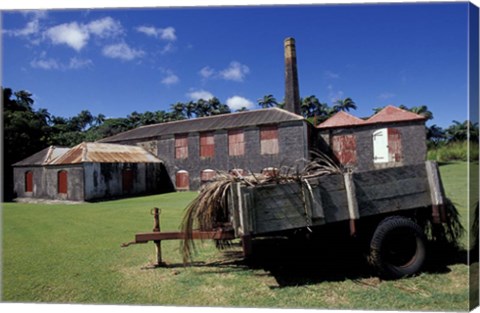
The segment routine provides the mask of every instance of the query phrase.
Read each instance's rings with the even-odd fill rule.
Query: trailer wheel
[[[426,256],[426,237],[420,226],[408,218],[397,216],[393,216],[385,219],[379,224],[374,233],[370,245],[370,261],[377,271],[380,277],[384,279],[396,279],[413,275],[419,272],[424,263]]]

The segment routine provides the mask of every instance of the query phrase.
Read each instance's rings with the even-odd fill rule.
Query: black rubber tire
[[[398,279],[403,277],[412,276],[420,271],[426,259],[426,244],[427,240],[423,230],[420,226],[408,218],[398,216],[395,216],[384,219],[377,227],[370,242],[370,262],[375,268],[382,279]]]

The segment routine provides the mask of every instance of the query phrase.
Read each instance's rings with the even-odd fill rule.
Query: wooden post
[[[156,267],[164,265],[164,262],[162,261],[161,244],[161,240],[155,240],[154,242],[156,250],[156,263],[153,265]],[[157,207],[153,209],[154,213],[154,227],[152,231],[155,232],[160,232],[160,211]]]
[[[350,236],[354,236],[356,232],[356,225],[355,220],[360,219],[358,204],[356,196],[355,186],[353,180],[353,176],[350,172],[344,174],[344,180],[347,198],[347,202],[348,206],[350,222]]]
[[[443,187],[441,183],[440,175],[438,169],[437,163],[432,161],[426,161],[427,178],[430,190],[431,199],[432,205],[432,217],[433,223],[439,223],[446,222],[446,218]]]

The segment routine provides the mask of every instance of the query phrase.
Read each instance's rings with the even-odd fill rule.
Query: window
[[[261,127],[260,128],[260,141],[261,153],[262,155],[269,154],[278,154],[279,152],[278,135],[278,127],[276,126],[263,126]]]
[[[181,170],[176,173],[176,188],[179,190],[189,190],[189,174],[188,172],[184,170]]]
[[[335,155],[341,164],[346,165],[354,165],[356,162],[356,140],[355,135],[349,134],[351,135],[336,135],[332,137],[332,149]]]
[[[401,135],[399,129],[389,128],[385,128],[375,131],[373,134],[374,161],[374,163],[379,163],[400,162],[402,158],[401,153],[402,148],[401,145]]]
[[[58,189],[58,193],[63,194],[67,194],[68,188],[68,175],[67,171],[61,170],[63,171],[59,171],[57,175],[57,180],[58,186],[57,184]]]
[[[25,174],[25,192],[32,192],[33,190],[33,172],[31,171],[27,171]]]
[[[178,159],[183,159],[188,158],[188,134],[183,134],[179,135],[175,135],[175,158]]]
[[[230,156],[240,156],[244,155],[245,147],[244,138],[244,134],[243,130],[230,130],[228,133],[229,155]]]
[[[205,158],[210,158],[214,157],[215,151],[214,137],[214,133],[212,132],[208,132],[204,133],[200,133],[200,157]]]
[[[122,171],[122,188],[124,193],[129,193],[133,190],[134,172],[132,169],[128,168],[127,168]]]

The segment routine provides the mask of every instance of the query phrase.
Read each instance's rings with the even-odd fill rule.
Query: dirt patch
[[[57,200],[29,198],[18,198],[14,199],[14,202],[23,203],[42,204],[65,204],[69,205],[82,204],[86,202],[82,201],[75,201],[61,200]]]

